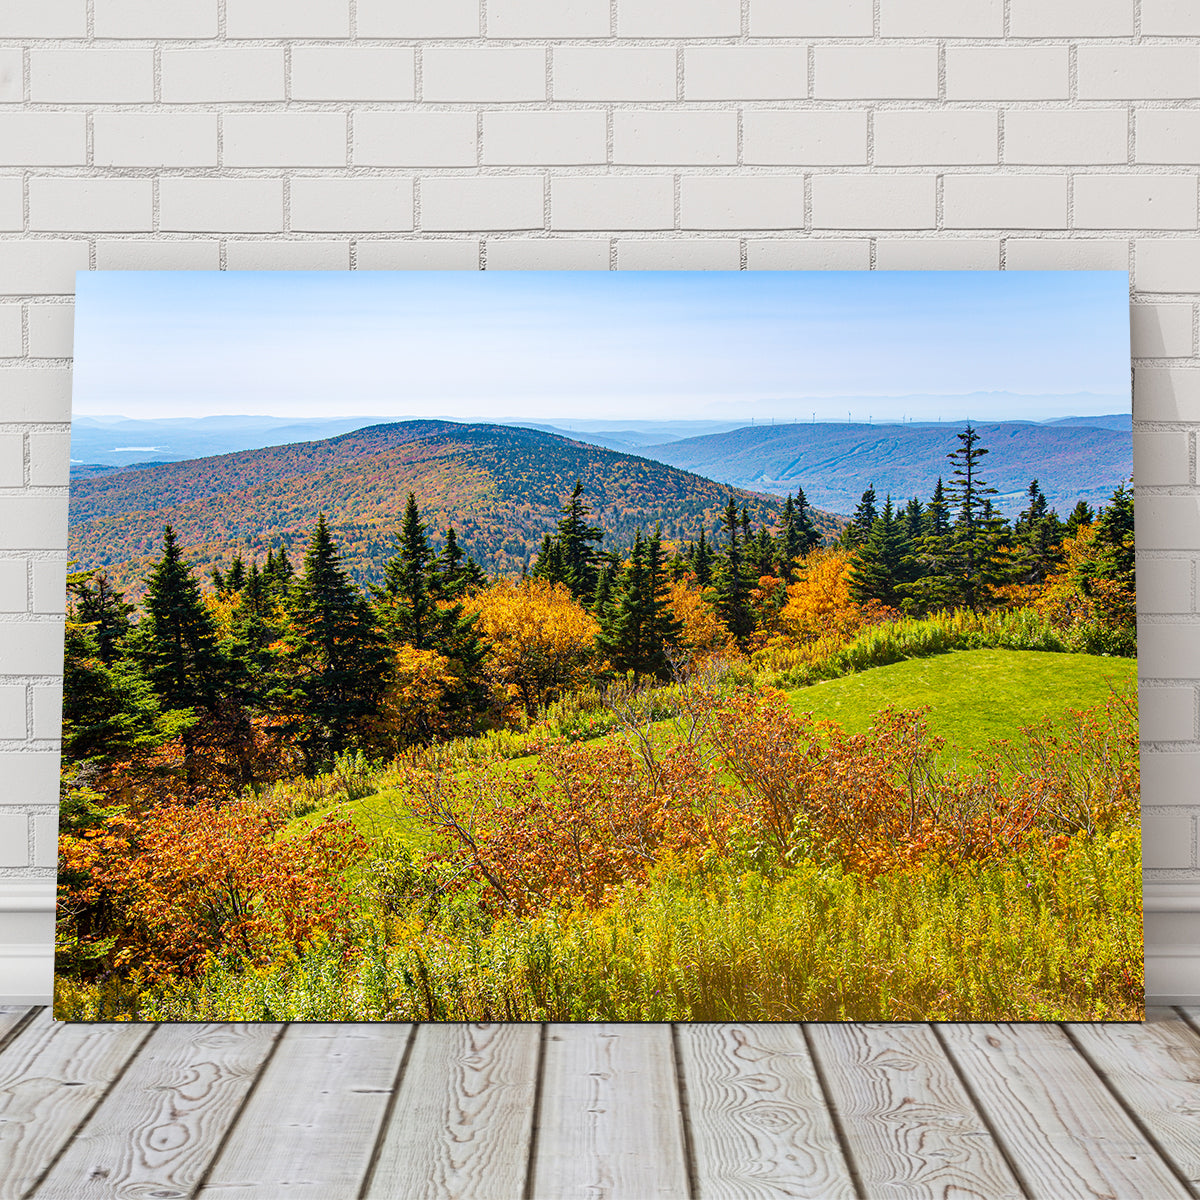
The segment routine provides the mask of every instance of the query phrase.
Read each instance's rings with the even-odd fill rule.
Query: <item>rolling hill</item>
[[[647,447],[639,452],[660,461],[740,488],[783,495],[801,486],[814,507],[850,514],[867,486],[873,485],[881,502],[887,493],[902,500],[914,495],[927,500],[940,475],[949,483],[952,467],[945,456],[958,447],[956,436],[963,426],[956,424],[857,424],[807,423],[759,425]],[[1024,493],[1031,479],[1037,478],[1051,505],[1063,516],[1082,498],[1094,507],[1104,503],[1121,480],[1128,480],[1132,471],[1132,445],[1129,431],[1083,424],[1084,417],[1065,423],[998,422],[976,425],[988,454],[981,464],[984,481],[998,489],[997,508],[1009,517],[1024,507]]]
[[[269,548],[285,547],[297,563],[319,513],[324,513],[349,565],[361,583],[379,578],[383,563],[394,553],[398,526],[410,490],[415,493],[437,546],[447,525],[454,524],[462,548],[490,572],[518,573],[535,554],[544,534],[555,529],[562,503],[579,478],[597,523],[609,532],[604,548],[626,547],[636,531],[661,521],[667,539],[691,540],[702,527],[714,535],[731,488],[664,464],[526,428],[423,420],[358,429],[332,438],[76,478],[71,491],[70,552],[79,569],[105,566],[117,587],[137,597],[146,568],[159,554],[163,524],[171,523],[191,561],[202,567],[227,563],[237,550],[260,560]],[[782,504],[771,497],[738,491],[756,526],[776,518]],[[834,533],[842,522],[827,514],[817,514],[823,533]]]

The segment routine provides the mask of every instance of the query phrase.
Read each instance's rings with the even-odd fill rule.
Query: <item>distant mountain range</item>
[[[116,586],[137,596],[147,567],[160,553],[162,526],[171,523],[190,559],[201,567],[226,564],[237,550],[260,560],[269,548],[286,548],[297,564],[319,513],[324,513],[352,571],[361,582],[379,579],[383,564],[395,551],[398,528],[409,491],[414,492],[437,545],[449,523],[455,526],[461,547],[486,570],[516,574],[535,556],[544,534],[555,529],[562,505],[578,478],[597,523],[609,533],[603,548],[627,547],[637,528],[650,529],[660,521],[669,540],[691,540],[703,528],[714,536],[731,490],[757,525],[776,520],[782,505],[779,499],[739,490],[647,458],[632,456],[539,430],[505,426],[424,420],[367,427],[326,439],[76,477],[71,488],[70,552],[79,569],[107,566]],[[818,514],[821,531],[831,535],[845,523],[832,515]]]

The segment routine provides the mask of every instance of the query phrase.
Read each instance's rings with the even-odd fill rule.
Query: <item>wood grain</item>
[[[247,1024],[177,1024],[159,1026],[35,1193],[39,1200],[182,1200],[196,1189],[280,1032],[282,1026]]]
[[[152,1026],[55,1023],[49,1009],[41,1009],[0,1055],[0,1200],[16,1200],[28,1191],[70,1140],[137,1050],[152,1033]]]
[[[539,1130],[532,1191],[535,1200],[561,1200],[578,1197],[599,1200],[687,1200],[688,1183],[669,1025],[549,1025],[547,1032]]]
[[[913,1200],[942,1200],[946,1197],[977,1197],[992,1200],[1018,1200],[1022,1191],[929,1026],[920,1025],[873,1025],[843,1024],[810,1026],[813,1049],[841,1123],[848,1149],[866,1195]]]
[[[1188,1194],[1057,1025],[947,1025],[940,1032],[1023,1179],[1031,1195],[1051,1200],[1074,1197],[1108,1200],[1168,1200]]]
[[[1068,1033],[1194,1187],[1200,1188],[1200,1036],[1177,1018],[1166,1020],[1148,1020],[1146,1024],[1092,1024],[1067,1026]]]
[[[29,1006],[14,1006],[0,1005],[0,1049],[4,1046],[15,1034],[26,1020],[37,1011]]]
[[[367,1196],[376,1200],[519,1200],[524,1188],[535,1096],[540,1029],[533,1025],[419,1025],[393,1111],[383,1137]]]
[[[200,1200],[274,1200],[307,1197],[324,1200],[355,1197],[369,1167],[381,1125],[412,1030],[411,1024],[290,1024],[261,1077],[199,1195]]]
[[[776,1200],[787,1197],[839,1200],[856,1196],[803,1034],[796,1025],[686,1024],[676,1030],[686,1094],[697,1185],[697,1200]]]

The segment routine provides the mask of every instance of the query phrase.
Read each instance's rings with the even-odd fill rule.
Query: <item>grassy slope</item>
[[[797,711],[810,711],[819,719],[832,719],[849,732],[859,732],[869,727],[873,714],[886,705],[902,708],[931,707],[928,718],[931,731],[944,738],[952,761],[952,746],[969,755],[986,747],[989,740],[1015,737],[1021,727],[1046,717],[1061,718],[1069,708],[1088,708],[1102,703],[1114,687],[1123,690],[1136,684],[1135,660],[1087,655],[999,649],[982,649],[911,659],[821,683],[788,694]]]

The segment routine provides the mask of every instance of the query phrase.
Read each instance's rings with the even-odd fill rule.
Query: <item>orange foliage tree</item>
[[[697,659],[710,655],[733,653],[737,648],[732,636],[692,577],[688,576],[671,583],[667,596],[668,607],[678,621],[683,622],[679,645],[690,656]]]
[[[779,615],[779,627],[789,636],[799,641],[809,641],[828,636],[843,638],[852,636],[862,624],[861,607],[851,599],[849,580],[852,555],[839,549],[820,549],[810,553],[798,566],[799,579],[788,587],[786,601]]]

